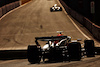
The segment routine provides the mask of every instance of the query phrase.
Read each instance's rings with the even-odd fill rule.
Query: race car
[[[84,41],[85,47],[84,49],[85,49],[83,52],[83,48],[81,47],[81,43],[75,40],[73,41],[70,36],[52,36],[50,37],[35,37],[35,41],[36,45],[30,45],[28,46],[27,55],[28,60],[31,64],[36,63],[40,63],[40,62],[42,58],[43,62],[49,61],[50,62],[59,62],[66,61],[77,60],[81,60],[82,56],[82,51],[83,53],[83,55],[85,50],[87,56],[94,56],[94,41],[92,40],[86,40]],[[43,41],[47,41],[47,42],[42,48],[41,46],[38,41],[38,40]],[[59,42],[56,42],[57,41]]]
[[[50,8],[51,13],[53,11],[62,11],[62,7],[61,7],[56,4],[54,4],[54,6]]]

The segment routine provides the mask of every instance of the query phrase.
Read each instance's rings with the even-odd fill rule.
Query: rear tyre
[[[60,7],[60,11],[62,11],[62,7]]]
[[[79,60],[77,61],[81,60],[81,44],[78,42],[72,42],[74,43],[69,43],[68,46],[69,60]]]
[[[84,42],[85,44],[84,48],[85,48],[87,58],[88,57],[94,57],[95,55],[95,54],[94,41],[92,40],[85,40]]]
[[[30,45],[28,46],[27,55],[28,61],[32,64],[36,63],[40,63],[41,57],[39,57],[39,53],[38,49],[36,45]]]
[[[50,8],[50,12],[54,11],[52,10],[54,9]]]

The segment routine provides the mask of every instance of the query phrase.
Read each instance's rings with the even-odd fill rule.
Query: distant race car
[[[54,4],[54,6],[50,8],[51,13],[53,11],[62,11],[62,7],[61,7],[56,4]]]
[[[27,55],[28,61],[31,63],[40,63],[41,59],[42,59],[44,63],[46,59],[47,60],[50,62],[59,62],[66,61],[77,60],[81,60],[81,58],[84,54],[85,51],[88,58],[88,56],[94,56],[94,41],[92,40],[85,40],[84,43],[84,48],[81,47],[81,43],[77,40],[71,40],[71,37],[70,36],[66,36],[60,35],[62,36],[58,36],[44,37],[35,37],[35,41],[36,45],[30,45],[28,46]],[[38,41],[38,40],[43,41],[47,41],[47,42],[42,48],[41,46]]]

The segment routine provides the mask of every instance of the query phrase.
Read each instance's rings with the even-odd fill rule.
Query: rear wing
[[[45,41],[52,41],[61,40],[67,38],[67,36],[53,36],[49,37],[35,37],[36,40]]]

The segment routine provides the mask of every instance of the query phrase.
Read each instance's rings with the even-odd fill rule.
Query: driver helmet
[[[62,36],[63,34],[61,32],[56,36]]]

